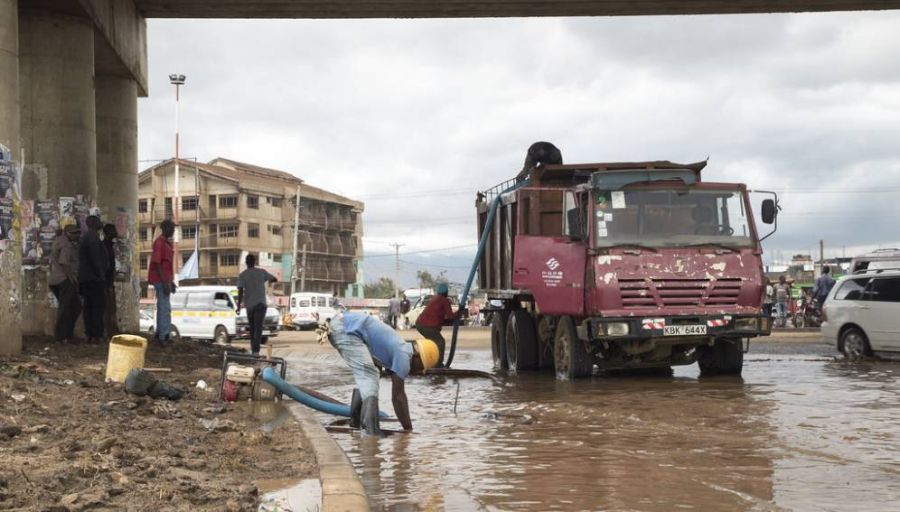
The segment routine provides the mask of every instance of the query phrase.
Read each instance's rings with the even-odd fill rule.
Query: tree
[[[446,271],[441,271],[436,277],[426,270],[417,270],[417,277],[420,288],[435,288],[436,284],[442,282],[447,282]]]
[[[434,278],[430,272],[426,270],[417,270],[417,277],[419,284],[420,288],[432,288],[435,286],[436,282]]]
[[[388,298],[393,297],[395,286],[394,282],[391,278],[385,277],[381,277],[379,280],[373,283],[368,283],[364,285],[364,295],[368,298]]]

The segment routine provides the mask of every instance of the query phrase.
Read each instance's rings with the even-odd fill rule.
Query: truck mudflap
[[[717,338],[721,337],[744,338],[766,336],[771,333],[771,319],[762,315],[693,315],[687,316],[632,317],[610,317],[590,318],[579,326],[579,336],[582,340],[614,342],[621,341],[654,339],[659,342],[671,338],[673,345],[682,340],[701,337]]]

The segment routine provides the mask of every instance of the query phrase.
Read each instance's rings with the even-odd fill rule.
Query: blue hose
[[[515,190],[529,183],[531,180],[525,180],[511,186],[500,193],[492,200],[485,224],[475,257],[470,270],[460,301],[460,307],[464,307],[467,303],[468,295],[487,243],[501,198],[505,194]],[[457,341],[459,325],[459,318],[454,320],[450,349],[445,367],[450,367],[454,357]]]
[[[308,394],[283,380],[270,366],[262,370],[262,376],[263,380],[274,387],[283,394],[288,396],[296,401],[321,412],[338,416],[350,417],[350,409],[349,405],[332,403],[319,399]],[[386,413],[380,411],[379,416],[383,418],[387,417]]]

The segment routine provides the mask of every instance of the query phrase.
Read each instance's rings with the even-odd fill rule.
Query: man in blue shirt
[[[830,267],[826,265],[822,267],[822,275],[816,280],[812,296],[815,301],[820,305],[824,302],[831,290],[835,286],[835,281],[830,274]]]
[[[351,427],[361,427],[368,435],[380,435],[378,399],[379,380],[380,374],[375,361],[392,376],[392,400],[395,412],[404,430],[413,430],[404,385],[405,378],[412,372],[423,372],[437,363],[439,349],[432,341],[424,339],[417,340],[411,344],[402,339],[394,329],[374,317],[361,313],[343,312],[331,319],[329,341],[339,352],[352,371],[357,387],[354,391],[351,403]]]

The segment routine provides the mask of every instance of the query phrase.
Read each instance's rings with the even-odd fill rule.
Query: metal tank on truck
[[[745,340],[771,333],[770,319],[762,314],[764,283],[761,242],[751,209],[749,192],[744,184],[700,181],[705,162],[682,164],[660,161],[564,165],[538,162],[532,167],[527,164],[518,177],[479,194],[476,201],[480,242],[477,262],[479,287],[496,306],[490,331],[495,368],[519,371],[553,367],[559,380],[591,376],[595,365],[602,370],[665,367],[698,363],[702,374],[741,374]],[[762,201],[762,222],[775,225],[778,208],[776,194],[764,191],[773,197]]]

